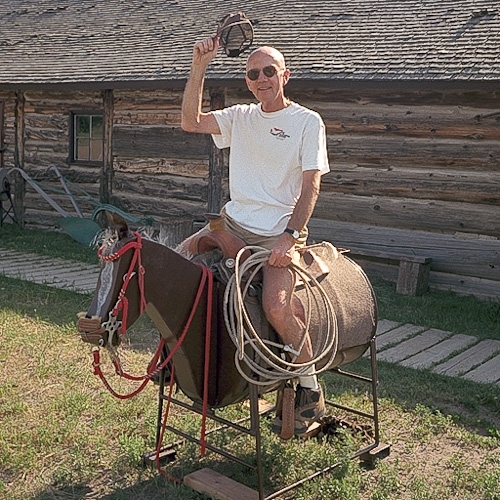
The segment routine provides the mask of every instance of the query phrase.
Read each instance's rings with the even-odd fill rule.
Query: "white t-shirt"
[[[329,171],[325,126],[319,114],[295,103],[279,111],[268,113],[262,111],[260,104],[237,105],[213,112],[222,133],[212,136],[217,147],[222,149],[230,146],[229,173],[230,200],[225,207],[226,213],[245,229],[262,236],[275,236],[281,234],[286,227],[301,192],[303,170],[319,170],[323,174]]]

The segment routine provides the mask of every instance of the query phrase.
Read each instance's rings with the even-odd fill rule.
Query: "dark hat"
[[[228,57],[237,57],[251,46],[253,41],[253,27],[249,19],[248,20],[243,12],[239,12],[235,14],[228,14],[221,19],[218,24],[217,36],[219,37],[220,43]]]

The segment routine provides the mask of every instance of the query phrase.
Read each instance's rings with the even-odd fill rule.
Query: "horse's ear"
[[[106,210],[105,213],[109,224],[111,228],[117,231],[120,237],[120,239],[128,236],[129,232],[128,226],[126,220],[120,215]]]

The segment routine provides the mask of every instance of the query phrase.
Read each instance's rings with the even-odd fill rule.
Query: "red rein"
[[[112,358],[117,374],[129,380],[142,381],[139,387],[131,393],[125,395],[117,393],[110,385],[106,379],[100,367],[100,352],[98,348],[93,350],[93,360],[94,374],[99,376],[105,386],[112,395],[120,399],[128,399],[140,393],[155,374],[159,373],[169,363],[184,341],[202,297],[205,287],[207,287],[207,310],[206,317],[205,350],[202,421],[200,442],[201,446],[201,455],[204,456],[206,451],[206,417],[208,409],[208,384],[212,311],[213,275],[205,266],[201,266],[202,274],[195,299],[192,308],[181,335],[176,344],[167,357],[158,367],[157,364],[164,345],[164,339],[161,340],[150,364],[152,371],[143,376],[138,377],[129,375],[122,371],[120,361],[116,356]],[[135,240],[126,244],[116,252],[109,255],[103,255],[103,247],[99,248],[98,253],[99,258],[104,261],[114,261],[133,248],[134,253],[116,304],[111,313],[115,318],[122,309],[122,322],[120,334],[125,335],[127,330],[128,308],[128,300],[126,296],[126,292],[137,265],[138,271],[138,282],[140,293],[140,315],[144,312],[147,305],[145,295],[144,284],[145,270],[142,264],[141,252],[142,248],[142,236],[134,231]],[[173,384],[174,370],[172,370],[168,399],[164,416],[161,435],[158,444],[157,455],[158,455],[167,421]],[[157,466],[159,470],[159,462],[157,458]]]

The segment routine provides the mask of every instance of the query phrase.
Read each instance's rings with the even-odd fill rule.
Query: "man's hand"
[[[203,66],[205,69],[215,57],[217,53],[219,46],[219,38],[215,35],[214,35],[194,44],[192,64],[195,66]]]
[[[268,264],[272,266],[279,267],[287,267],[292,261],[295,250],[295,240],[291,235],[287,233],[283,233],[279,238],[273,248],[272,248],[270,256],[268,260]]]

